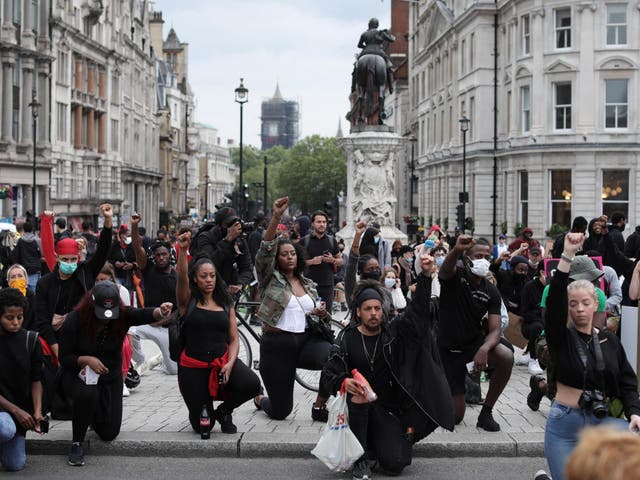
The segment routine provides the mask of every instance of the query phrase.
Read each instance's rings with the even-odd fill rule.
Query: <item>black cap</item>
[[[222,225],[227,218],[231,216],[235,216],[235,211],[230,207],[223,207],[216,212],[214,216],[214,222],[219,225]]]
[[[103,281],[95,284],[92,293],[92,298],[94,302],[94,310],[97,318],[110,321],[119,317],[119,310],[120,298],[118,286],[114,283],[110,281]]]

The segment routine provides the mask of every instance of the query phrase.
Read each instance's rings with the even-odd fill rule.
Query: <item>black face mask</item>
[[[361,277],[362,279],[366,279],[379,280],[381,276],[381,271],[379,270],[371,270],[367,272],[362,272]]]

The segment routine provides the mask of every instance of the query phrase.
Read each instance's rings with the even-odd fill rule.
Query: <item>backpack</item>
[[[196,233],[191,240],[189,251],[194,259],[201,251],[205,244],[209,243],[210,239],[209,232],[217,225],[213,222],[208,222],[200,227]]]
[[[29,275],[40,272],[41,268],[41,253],[36,241],[27,241],[20,239],[16,247],[19,251],[20,264],[24,267]]]
[[[300,242],[303,247],[304,247],[307,251],[310,240],[311,233],[302,238]],[[338,249],[338,245],[336,240],[334,236],[326,233],[326,237],[330,240],[333,250]]]

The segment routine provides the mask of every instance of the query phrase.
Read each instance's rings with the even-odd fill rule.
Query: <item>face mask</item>
[[[414,262],[414,257],[410,257],[406,259],[407,262],[411,264]]]
[[[379,244],[380,238],[379,236],[375,236],[374,238],[374,242],[375,244]]]
[[[132,241],[131,237],[126,237],[124,240],[124,244],[127,245],[131,244]]]
[[[74,273],[76,270],[78,265],[77,262],[70,263],[66,262],[60,262],[59,265],[59,271],[66,275],[70,275]]]
[[[381,271],[379,270],[371,270],[367,272],[363,272],[361,275],[362,278],[367,279],[377,280],[379,279],[381,275]]]
[[[15,279],[10,282],[9,285],[10,288],[14,288],[19,290],[23,295],[24,296],[26,296],[26,291],[27,281],[28,280],[24,279],[19,278],[21,279]]]
[[[441,267],[443,263],[445,258],[444,256],[439,256],[441,257],[436,257],[435,262],[436,266]]]
[[[394,287],[394,286],[396,283],[396,279],[392,278],[385,278],[384,281],[385,287],[390,288]]]
[[[477,259],[472,261],[472,265],[470,268],[471,273],[477,276],[482,277],[486,277],[489,271],[490,263],[489,261],[483,258],[484,259]]]

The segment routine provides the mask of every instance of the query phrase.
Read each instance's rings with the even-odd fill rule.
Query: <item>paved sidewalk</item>
[[[144,455],[149,456],[307,456],[321,435],[324,424],[311,421],[311,406],[316,395],[295,383],[293,411],[285,421],[270,420],[263,412],[256,410],[252,402],[248,402],[234,411],[234,422],[238,428],[238,435],[223,435],[216,423],[209,441],[203,441],[192,430],[187,419],[187,411],[177,386],[177,376],[164,375],[157,367],[142,373],[140,385],[131,391],[131,395],[123,399],[124,408],[121,434],[115,441],[108,443],[102,442],[90,431],[87,437],[88,454]],[[514,366],[512,377],[494,410],[494,417],[501,426],[501,432],[489,433],[475,427],[480,406],[468,406],[464,421],[452,432],[439,429],[414,447],[414,455],[432,457],[467,456],[543,456],[543,436],[549,402],[544,398],[539,412],[532,412],[526,405],[529,377],[526,367]],[[52,421],[50,434],[43,436],[29,435],[28,445],[32,453],[66,453],[71,439],[71,422]],[[145,342],[145,350],[153,356],[155,345]],[[254,360],[258,354],[257,344],[253,344]],[[482,383],[483,396],[488,388],[488,383]]]

